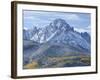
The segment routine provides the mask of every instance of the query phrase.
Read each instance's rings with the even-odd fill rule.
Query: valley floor
[[[53,68],[66,67],[72,67],[85,66],[90,66],[91,65],[90,56],[86,55],[80,55],[78,56],[71,56],[57,57],[48,57],[44,60],[43,58],[43,61],[39,62],[40,61],[35,61],[33,60],[32,62],[25,64],[23,68],[26,69],[30,69],[43,68]]]

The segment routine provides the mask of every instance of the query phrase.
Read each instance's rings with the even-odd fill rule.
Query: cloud
[[[40,11],[42,12],[36,11],[24,11],[25,18],[26,17],[32,18],[33,16],[37,18],[41,18],[42,20],[46,19],[47,20],[53,20],[53,19],[58,17],[59,18],[63,18],[67,20],[80,20],[80,18],[77,14],[71,13],[63,13],[53,12],[49,12],[43,11],[45,12]]]
[[[30,20],[28,19],[33,20],[33,17],[31,16],[25,16],[24,19],[27,19]]]
[[[87,28],[86,26],[86,29],[90,29],[91,28],[90,24]]]
[[[81,33],[82,32],[86,32],[90,34],[91,33],[91,29],[90,24],[88,27],[80,28],[74,28],[74,30],[80,32]]]
[[[81,33],[82,32],[86,32],[86,30],[81,28],[74,28],[74,30],[80,32]]]
[[[87,21],[90,20],[85,16],[89,16],[87,14],[83,14],[79,13],[81,14],[70,12],[65,12],[67,13],[63,12],[65,13],[61,12],[56,12],[42,11],[24,11],[24,20],[25,26],[31,26],[35,25],[41,27],[42,27],[49,24],[49,23],[58,18],[62,18],[63,19],[69,24],[72,26],[78,28],[76,30],[83,32],[86,31],[90,31],[90,27],[88,25],[91,24]],[[88,26],[89,27],[82,27],[84,26]]]
[[[70,20],[80,20],[80,17],[78,15],[74,14],[69,14],[68,16],[67,14],[67,19]]]

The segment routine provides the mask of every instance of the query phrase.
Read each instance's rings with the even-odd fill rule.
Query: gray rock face
[[[74,27],[71,27],[65,20],[61,19],[55,19],[55,20],[46,26],[42,28],[33,27],[32,29],[23,29],[23,37],[24,43],[23,43],[24,59],[23,57],[24,61],[24,64],[27,64],[33,62],[31,61],[35,61],[38,62],[41,66],[39,67],[49,67],[56,64],[56,66],[72,66],[77,64],[78,65],[86,65],[82,63],[76,63],[76,62],[72,64],[66,63],[68,64],[63,63],[59,63],[60,56],[65,61],[68,59],[65,60],[64,57],[69,56],[69,57],[78,56],[75,60],[78,61],[80,56],[84,55],[85,56],[91,55],[90,54],[90,52],[91,48],[90,50],[91,45],[90,36],[87,32],[81,33],[78,32],[74,30]],[[52,58],[57,58],[57,59],[53,61]],[[72,61],[75,61],[71,59],[69,59]]]
[[[44,28],[40,28],[34,27],[34,28],[30,30],[25,30],[24,28],[23,32],[24,36],[23,35],[24,40],[27,39],[25,40],[30,40],[40,43],[47,43],[47,42],[52,44],[56,43],[55,44],[57,43],[58,44],[68,44],[75,47],[79,47],[80,46],[82,48],[89,50],[90,48],[90,38],[89,34],[85,32],[86,33],[81,33],[74,31],[74,28],[69,25],[65,20],[61,19],[57,19],[55,20],[45,27]]]

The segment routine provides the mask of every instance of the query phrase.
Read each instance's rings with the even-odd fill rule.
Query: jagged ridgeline
[[[64,67],[84,66],[90,66],[91,60],[90,62],[91,44],[91,39],[90,35],[86,32],[81,33],[77,31],[74,30],[74,27],[71,27],[65,20],[61,19],[56,19],[49,24],[42,28],[39,28],[35,26],[34,27],[30,29],[26,28],[23,29],[23,48],[24,60],[23,58],[24,69],[44,68]]]

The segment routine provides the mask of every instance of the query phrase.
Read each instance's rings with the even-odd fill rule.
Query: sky
[[[56,19],[59,18],[64,19],[70,26],[74,27],[75,30],[81,32],[86,32],[90,33],[91,20],[90,22],[91,18],[91,14],[89,13],[83,13],[69,12],[61,12],[47,11],[41,11],[27,10],[23,10],[23,24],[24,28],[31,28],[35,26],[39,27],[41,27],[39,28],[44,27],[48,25]]]

